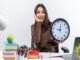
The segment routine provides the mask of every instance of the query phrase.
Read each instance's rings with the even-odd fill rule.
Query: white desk
[[[24,56],[19,56],[20,57],[20,60],[65,60],[64,57],[56,57],[56,56],[62,56],[57,54],[57,53],[52,53],[52,54],[51,53],[47,53],[47,54],[46,53],[40,53],[40,57],[41,55],[43,56],[40,59],[27,59],[27,58],[24,58]],[[54,55],[54,54],[56,54]],[[55,55],[57,55],[55,56]],[[50,56],[49,56],[50,55]],[[49,57],[49,58],[48,58]]]
[[[53,53],[51,54],[51,53],[49,54],[49,53],[46,54],[46,53],[41,53],[43,56],[42,58],[39,59],[27,59],[27,58],[24,58],[24,56],[19,56],[20,59],[19,60],[67,60],[68,59],[68,55],[70,57],[71,55],[69,53],[66,53],[66,54],[62,54],[62,56],[65,56],[66,57],[66,59],[64,57],[55,57],[55,54],[56,56],[61,56],[56,53]],[[3,55],[2,52],[0,51],[0,60],[5,60],[3,59]],[[54,56],[54,57],[51,58],[45,58],[50,56]],[[71,58],[69,58],[71,60]],[[45,57],[43,58],[43,57]]]
[[[29,59],[22,57],[20,57],[20,60],[66,60],[64,58],[60,57],[49,58],[45,58],[35,59]]]

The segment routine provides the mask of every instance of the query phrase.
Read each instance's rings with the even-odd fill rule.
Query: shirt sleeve
[[[33,26],[31,27],[32,33],[32,38],[33,42],[37,45],[39,45],[41,37],[41,23],[37,23],[35,27]]]

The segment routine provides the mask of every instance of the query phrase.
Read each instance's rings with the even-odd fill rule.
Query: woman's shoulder
[[[34,28],[35,26],[35,24],[33,24],[32,23],[31,28]]]

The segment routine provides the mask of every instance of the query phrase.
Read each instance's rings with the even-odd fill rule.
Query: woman
[[[32,46],[33,50],[34,48],[39,50],[41,52],[58,52],[58,43],[56,42],[54,42],[54,40],[51,35],[50,32],[50,28],[51,22],[49,20],[46,8],[45,7],[43,4],[38,4],[35,9],[34,11],[35,17],[35,23],[31,26],[32,36]]]

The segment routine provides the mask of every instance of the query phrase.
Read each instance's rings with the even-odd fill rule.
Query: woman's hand
[[[41,19],[35,15],[34,14],[35,21],[41,23],[45,20]]]

